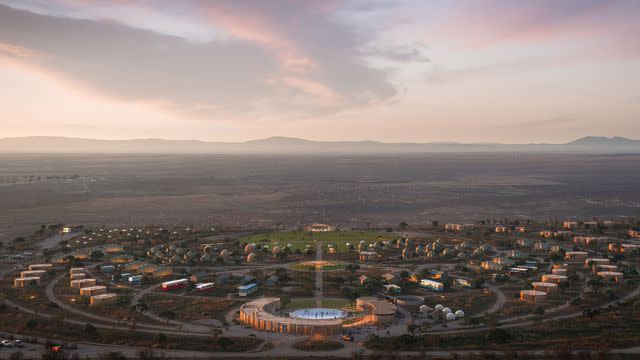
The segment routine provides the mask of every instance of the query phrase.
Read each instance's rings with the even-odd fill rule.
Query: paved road
[[[60,242],[64,240],[68,240],[74,237],[82,234],[82,231],[76,231],[66,234],[58,233],[51,236],[40,241],[33,246],[43,249],[53,249],[57,247]]]
[[[323,291],[323,279],[322,268],[316,266],[315,275],[315,293],[314,298],[315,296],[316,307],[322,307]],[[323,250],[321,241],[316,241],[316,260],[318,263],[322,261]]]

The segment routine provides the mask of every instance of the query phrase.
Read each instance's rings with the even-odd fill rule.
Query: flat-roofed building
[[[588,256],[588,252],[580,251],[569,251],[565,253],[565,260],[581,261],[586,260]]]
[[[571,229],[575,229],[578,227],[578,223],[575,221],[564,221],[563,224],[563,228],[571,230]]]
[[[609,259],[601,258],[589,258],[585,259],[585,268],[589,268],[595,265],[606,264],[607,264],[611,261]]]
[[[525,302],[533,304],[538,304],[546,302],[547,298],[547,293],[542,291],[534,290],[521,290],[520,295],[520,299]]]
[[[606,244],[611,240],[607,237],[603,237],[585,236],[576,236],[572,239],[574,244],[585,245],[597,245]]]
[[[622,272],[612,271],[601,271],[597,273],[598,276],[604,280],[602,281],[609,282],[614,282],[618,283],[622,281],[624,277],[623,273]]]
[[[95,286],[96,284],[96,279],[80,279],[76,280],[71,280],[70,283],[70,287],[73,288],[82,288],[86,287]]]
[[[76,280],[83,279],[87,278],[87,274],[85,273],[74,273],[70,275],[70,279],[72,280]]]
[[[106,294],[102,294],[91,296],[90,301],[90,305],[94,306],[101,305],[107,303],[111,303],[116,301],[118,297],[118,295],[114,293],[104,293]]]
[[[48,263],[44,263],[42,264],[32,264],[28,266],[29,270],[48,270],[52,268],[53,266],[53,264]]]
[[[30,286],[35,286],[39,285],[41,281],[39,277],[26,277],[22,278],[23,277],[14,279],[13,287],[16,288],[22,288]]]
[[[28,277],[37,277],[44,278],[46,275],[46,271],[44,270],[24,270],[26,271],[21,271],[21,276],[19,276],[23,278]]]
[[[97,285],[99,286],[91,286],[82,288],[81,287],[79,291],[80,295],[85,296],[92,296],[97,295],[104,294],[108,291],[107,290],[106,286],[101,286]]]
[[[543,274],[541,277],[541,281],[544,282],[549,282],[559,284],[568,281],[568,277],[564,275],[550,274]]]
[[[534,282],[533,281],[532,286],[534,290],[541,291],[547,293],[553,293],[558,291],[558,286],[556,283],[546,282]]]

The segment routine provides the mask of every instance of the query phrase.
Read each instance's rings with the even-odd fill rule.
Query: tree
[[[85,323],[87,324],[83,325],[81,329],[82,333],[90,337],[95,337],[98,333],[96,327],[90,323]]]
[[[356,271],[360,269],[360,266],[357,264],[349,264],[344,268],[350,272],[353,274],[351,275],[355,274]]]
[[[38,326],[38,322],[37,321],[33,319],[28,319],[25,325],[27,329],[32,330]]]
[[[399,225],[399,229],[402,230],[404,230],[408,227],[408,223],[404,222],[406,221],[401,221]]]
[[[167,323],[172,320],[175,319],[176,313],[170,310],[163,312],[161,315],[167,319]]]
[[[415,333],[418,329],[418,327],[416,325],[412,324],[408,324],[407,327],[407,332],[412,335],[415,335]]]
[[[163,333],[160,332],[155,335],[153,339],[153,343],[156,345],[162,345],[166,344],[167,340],[168,340],[167,336]]]
[[[488,340],[494,342],[498,344],[503,344],[507,343],[511,336],[509,332],[506,330],[502,328],[495,328],[491,329],[488,336]]]
[[[230,338],[222,336],[220,337],[218,337],[216,341],[216,344],[222,348],[222,350],[227,350],[227,347],[233,343],[233,342]]]
[[[585,309],[583,312],[584,315],[588,316],[590,320],[592,320],[600,314],[600,310],[597,308],[593,308],[595,309]]]

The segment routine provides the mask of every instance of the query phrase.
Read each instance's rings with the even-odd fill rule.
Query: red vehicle
[[[184,288],[189,282],[189,280],[187,279],[178,279],[180,280],[175,280],[169,281],[162,283],[161,288],[164,291],[168,291],[180,289]]]

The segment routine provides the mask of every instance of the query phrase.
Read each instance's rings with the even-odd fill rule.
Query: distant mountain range
[[[79,138],[40,136],[0,138],[0,153],[156,153],[221,154],[385,154],[455,152],[462,153],[482,152],[489,153],[640,153],[640,140],[634,140],[622,137],[584,137],[565,144],[518,144],[441,142],[419,143],[386,143],[374,141],[316,141],[285,137],[274,137],[244,142],[210,142],[194,140],[141,139],[121,140],[106,140]]]

